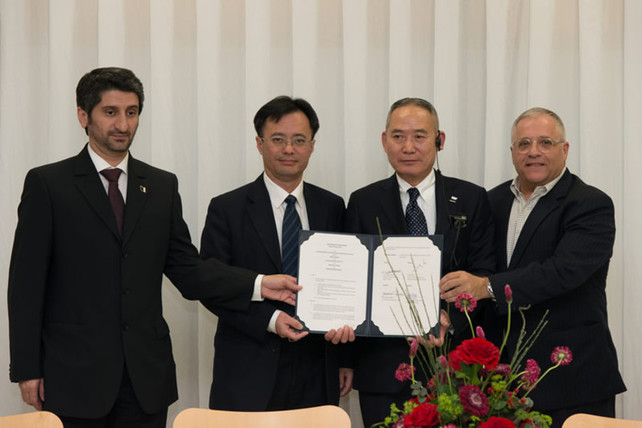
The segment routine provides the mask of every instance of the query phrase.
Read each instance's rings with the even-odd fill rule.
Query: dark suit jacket
[[[458,179],[445,177],[436,171],[435,191],[437,212],[436,233],[444,235],[444,245],[442,253],[442,274],[457,270],[465,270],[475,274],[485,275],[492,271],[495,265],[493,242],[493,226],[485,190],[477,185]],[[356,191],[351,196],[347,207],[345,231],[353,233],[378,234],[377,217],[381,225],[381,232],[385,235],[407,235],[408,231],[400,198],[397,177],[394,175],[389,178],[369,185]],[[361,391],[383,393],[398,393],[406,386],[395,379],[394,374],[399,364],[408,361],[408,345],[404,339],[386,338],[360,338],[355,341],[355,388]],[[452,227],[450,216],[461,215],[466,217],[467,226],[462,229],[456,246],[456,229]],[[450,313],[454,323],[457,316],[454,309]],[[461,325],[464,332],[469,331],[468,325]],[[455,333],[459,335],[459,327]],[[455,195],[456,200],[450,198]]]
[[[227,267],[215,261],[204,263],[191,243],[188,228],[183,220],[177,177],[130,157],[123,237],[119,236],[114,215],[104,187],[85,147],[78,156],[31,170],[26,176],[10,267],[8,292],[11,356],[10,378],[13,382],[44,377],[46,398],[45,409],[65,416],[92,418],[104,416],[112,407],[121,383],[123,367],[127,368],[135,391],[143,410],[156,413],[177,399],[176,379],[168,326],[161,313],[161,280],[164,272],[187,299],[208,298],[232,309],[247,310],[256,274],[240,269]]]
[[[213,305],[205,305],[219,317],[215,340],[214,370],[210,398],[210,408],[232,410],[265,410],[277,379],[277,370],[282,339],[266,330],[275,309],[286,309],[279,303],[265,299],[265,302],[251,302],[249,314],[223,310]],[[225,263],[250,269],[266,274],[276,274],[281,272],[281,252],[274,218],[268,192],[262,174],[254,182],[212,199],[202,236],[201,253],[202,258],[215,257]],[[342,198],[316,186],[304,182],[304,194],[310,229],[322,231],[337,231],[341,230],[345,206]],[[339,394],[337,352],[336,346],[318,342],[321,350],[325,349],[326,355],[325,371],[328,403],[338,404]],[[302,341],[323,341],[322,336],[310,335]]]
[[[626,390],[618,370],[616,352],[608,327],[605,287],[607,272],[615,235],[614,210],[611,199],[601,191],[588,185],[566,170],[558,183],[540,199],[528,218],[518,239],[509,266],[506,257],[507,226],[514,197],[508,181],[488,192],[496,227],[498,273],[489,277],[495,289],[498,318],[493,318],[485,332],[491,334],[505,330],[507,309],[503,288],[508,283],[513,291],[513,309],[523,305],[533,305],[526,313],[528,332],[532,330],[548,309],[548,324],[527,356],[536,360],[543,369],[550,365],[552,351],[557,346],[568,346],[573,354],[571,365],[558,368],[545,377],[531,394],[537,409],[544,411],[572,407],[601,400]],[[506,358],[510,358],[520,326],[519,322],[511,328],[512,337],[508,343]]]

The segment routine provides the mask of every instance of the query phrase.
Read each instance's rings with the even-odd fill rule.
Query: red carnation
[[[405,417],[404,424],[404,428],[420,428],[437,426],[440,422],[440,416],[437,410],[437,406],[429,403],[425,403],[416,407],[410,414]]]
[[[454,350],[449,354],[450,365],[456,370],[461,370],[461,362],[469,365],[478,364],[489,370],[493,370],[499,362],[499,349],[493,344],[484,338],[476,337],[464,341]]]
[[[493,416],[486,421],[480,423],[479,428],[514,428],[515,424],[508,419],[500,417]]]
[[[522,376],[522,380],[528,385],[526,386],[532,386],[536,384],[538,380],[540,373],[540,368],[536,361],[532,359],[527,360],[525,372]]]

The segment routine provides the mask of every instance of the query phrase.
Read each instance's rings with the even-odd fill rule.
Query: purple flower
[[[498,364],[495,370],[495,373],[500,375],[503,376],[509,376],[511,372],[511,368],[510,365],[502,363],[503,364]]]
[[[464,385],[459,391],[460,402],[464,406],[464,410],[475,416],[482,417],[488,413],[489,409],[487,396],[480,390],[478,386],[470,385]]]

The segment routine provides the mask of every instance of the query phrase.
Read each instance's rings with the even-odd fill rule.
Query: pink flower
[[[457,296],[455,303],[456,308],[463,312],[472,312],[476,307],[477,303],[475,299],[471,295],[466,293],[462,293]]]
[[[464,410],[475,416],[482,417],[488,413],[489,409],[487,396],[480,390],[478,386],[470,385],[464,385],[459,391],[460,402],[464,406]]]
[[[506,284],[504,289],[505,295],[505,299],[507,303],[512,303],[513,299],[512,289],[511,289],[510,285]]]
[[[511,372],[511,368],[510,365],[502,363],[503,364],[498,364],[495,370],[495,373],[500,375],[503,376],[509,376]]]
[[[405,363],[401,363],[398,367],[395,373],[395,375],[396,379],[402,382],[411,379],[415,371],[415,368],[409,364]]]
[[[540,373],[540,368],[536,361],[532,359],[527,360],[525,372],[522,376],[522,380],[527,384],[527,386],[532,386],[536,384],[538,380]]]
[[[481,338],[485,338],[485,334],[484,331],[481,326],[477,326],[476,329],[476,336]]]
[[[561,366],[569,365],[572,360],[572,354],[569,348],[564,346],[557,346],[553,351],[551,355],[551,360],[553,364],[558,364]]]
[[[447,358],[443,355],[439,355],[439,357],[438,358],[443,369],[448,367],[448,362]]]
[[[418,349],[419,341],[415,338],[410,338],[409,340],[410,344],[410,348],[409,355],[410,358],[414,358],[416,356]]]

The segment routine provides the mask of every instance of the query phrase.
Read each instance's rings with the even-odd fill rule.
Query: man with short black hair
[[[11,362],[10,379],[19,384],[24,401],[38,409],[50,410],[60,416],[66,427],[146,427],[165,428],[168,405],[177,399],[176,377],[168,326],[162,314],[161,295],[162,275],[166,275],[187,299],[210,299],[212,303],[234,310],[247,311],[251,299],[260,300],[264,297],[293,303],[298,286],[293,278],[285,275],[262,276],[243,269],[228,267],[214,260],[204,262],[199,257],[183,218],[176,176],[135,159],[129,153],[144,102],[143,86],[132,71],[120,68],[98,68],[84,75],[77,86],[77,116],[90,141],[77,156],[33,169],[26,175],[10,266],[8,293]]]
[[[254,118],[256,148],[263,159],[264,172],[253,182],[212,199],[202,235],[201,254],[203,258],[215,257],[225,263],[267,273],[284,273],[297,276],[298,230],[341,231],[345,206],[341,197],[303,181],[303,175],[315,145],[315,135],[319,128],[319,120],[311,105],[305,100],[281,96],[273,99],[260,108]],[[301,325],[293,316],[295,307],[266,299],[252,304],[247,314],[230,311],[206,304],[219,318],[216,332],[213,377],[210,396],[210,407],[214,409],[251,411],[282,410],[338,403],[340,395],[351,391],[352,369],[340,368],[337,344],[354,339],[354,332],[347,326],[326,333],[327,344],[322,336],[295,332]],[[302,339],[295,343],[288,340],[286,332]]]
[[[446,135],[439,127],[439,118],[432,104],[420,98],[403,98],[391,105],[381,138],[383,148],[396,174],[353,192],[349,201],[346,216],[346,232],[379,234],[379,223],[383,235],[443,235],[442,273],[463,269],[482,275],[490,273],[495,265],[492,240],[493,228],[486,192],[483,188],[465,181],[445,176],[433,168],[438,151],[443,149]],[[362,416],[367,427],[382,421],[389,413],[390,405],[395,402],[400,409],[407,399],[411,398],[409,385],[399,382],[394,376],[397,366],[408,359],[408,343],[404,338],[358,338],[355,342],[354,385],[359,392]],[[470,331],[461,313],[449,311],[455,334],[448,340],[454,344],[463,339]]]

